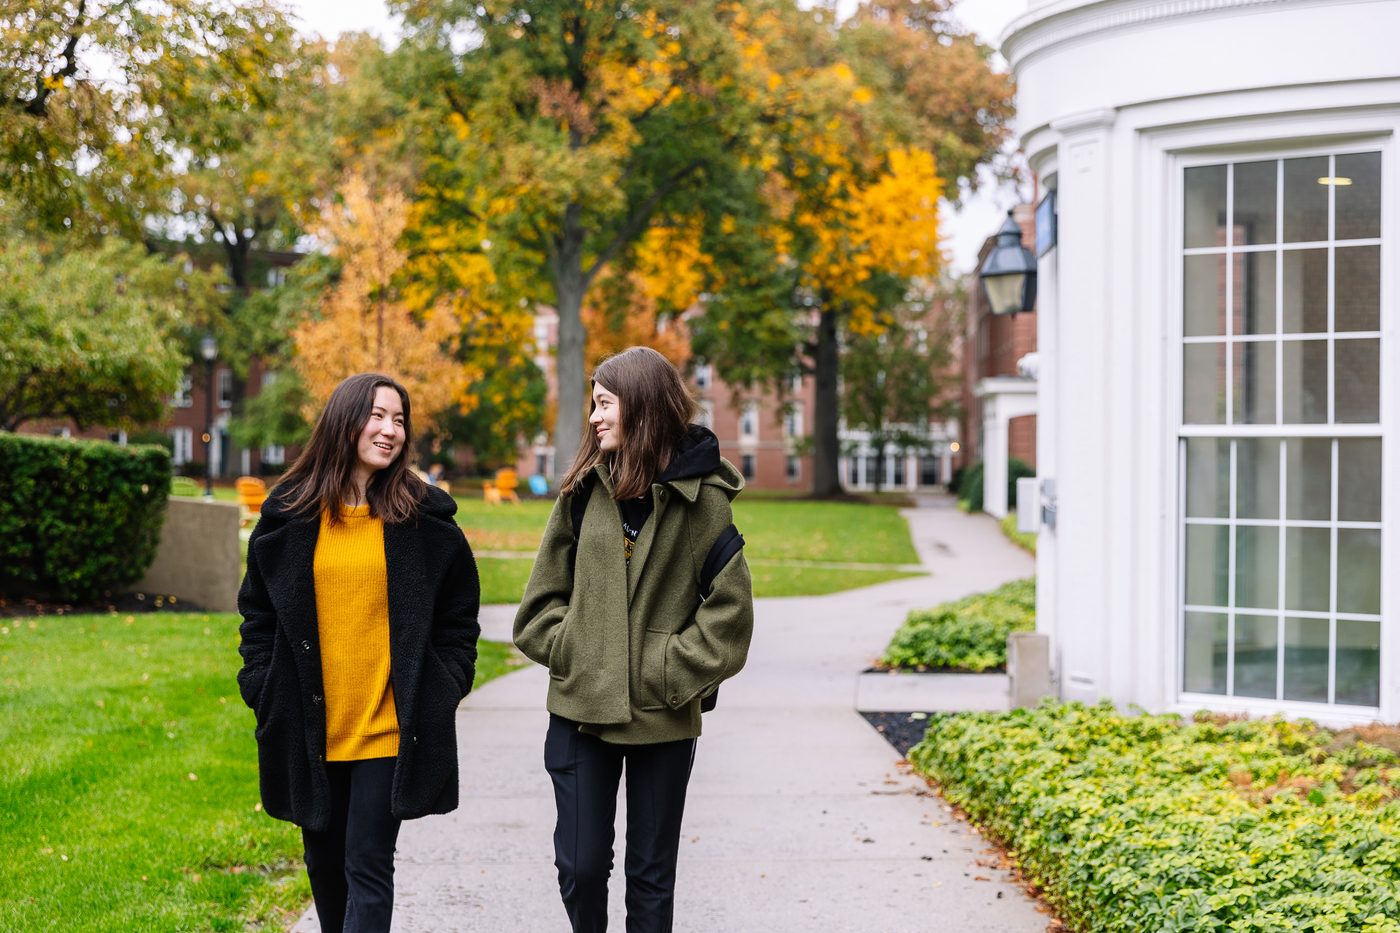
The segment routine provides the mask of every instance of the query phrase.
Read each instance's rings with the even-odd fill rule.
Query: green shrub
[[[905,623],[894,635],[880,663],[885,666],[928,670],[947,669],[979,672],[1005,668],[1007,635],[1013,631],[1033,630],[1035,622],[1035,580],[1029,579],[1009,583],[990,593],[976,595],[930,609],[910,612]]]
[[[965,511],[975,512],[981,511],[984,499],[983,492],[984,470],[982,461],[978,460],[970,467],[965,470],[958,485],[957,495],[960,505],[963,505]]]
[[[974,820],[1005,844],[1071,928],[1087,933],[1217,933],[1296,930],[1320,933],[1398,933],[1400,921],[1400,762],[1393,750],[1364,741],[1375,729],[1336,734],[1311,725],[1281,720],[1231,720],[1206,716],[1185,724],[1174,716],[1122,715],[1108,705],[1050,704],[1009,713],[936,716],[909,759]]]
[[[979,460],[966,470],[957,487],[956,494],[965,511],[977,512],[983,510],[984,498],[984,463]],[[1016,484],[1019,478],[1036,476],[1035,469],[1017,458],[1009,458],[1008,463],[1008,491],[1007,500],[1009,508],[1014,509],[1017,503]]]
[[[70,600],[87,600],[139,579],[154,558],[171,482],[170,454],[156,446],[121,446],[107,442],[0,434],[0,527],[0,594]]]

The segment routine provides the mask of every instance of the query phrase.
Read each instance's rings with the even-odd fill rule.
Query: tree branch
[[[24,112],[36,117],[44,117],[47,113],[47,103],[59,79],[73,76],[77,71],[76,46],[82,37],[82,28],[85,16],[87,0],[79,0],[75,18],[69,33],[68,40],[60,56],[66,63],[51,75],[40,74],[35,80],[35,96],[23,108]]]
[[[644,231],[652,215],[663,200],[680,185],[683,180],[704,165],[704,160],[697,159],[684,166],[663,182],[629,215],[611,241],[599,254],[595,261],[584,273],[585,282],[591,281],[601,268],[614,258],[622,249]]]

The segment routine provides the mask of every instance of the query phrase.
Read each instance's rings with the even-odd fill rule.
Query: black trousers
[[[390,799],[396,758],[381,758],[358,761],[326,763],[331,789],[331,819],[326,831],[303,830],[306,866],[321,928],[324,933],[389,933],[393,906],[394,851],[401,821],[391,815]]]
[[[545,744],[545,766],[553,781],[558,812],[554,843],[561,895],[574,933],[603,933],[607,927],[608,880],[613,866],[614,825],[619,784],[625,765],[627,804],[626,851],[626,933],[669,933],[672,929],[676,868],[684,803],[696,745],[693,739],[645,745],[615,745],[578,731],[578,724],[552,714]]]

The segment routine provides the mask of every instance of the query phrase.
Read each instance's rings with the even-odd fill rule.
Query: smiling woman
[[[457,504],[406,468],[403,453],[412,440],[411,401],[403,386],[387,376],[367,372],[347,378],[334,389],[303,453],[268,499],[249,544],[246,576],[239,597],[244,666],[238,677],[242,698],[255,711],[262,803],[267,814],[301,826],[308,872],[322,930],[389,931],[393,902],[393,855],[401,820],[454,810],[458,801],[455,709],[473,683],[480,594],[476,565],[464,535],[452,519]]]

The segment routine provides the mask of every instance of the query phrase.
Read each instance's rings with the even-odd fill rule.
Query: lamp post
[[[996,234],[996,245],[983,262],[979,270],[979,275],[991,312],[999,315],[1030,311],[1034,308],[1036,293],[1037,264],[1034,254],[1021,244],[1021,229],[1014,219],[1012,210],[1008,210],[1006,220]]]
[[[206,427],[203,437],[205,448],[206,470],[205,499],[213,499],[212,481],[213,477],[212,446],[214,426],[213,422],[214,364],[218,351],[217,343],[211,333],[200,340],[200,352],[206,366]]]

